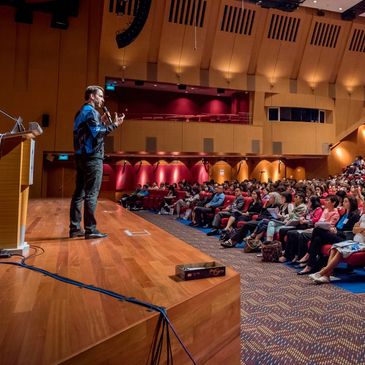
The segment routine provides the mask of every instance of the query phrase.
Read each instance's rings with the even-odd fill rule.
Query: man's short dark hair
[[[90,97],[91,94],[94,94],[99,90],[103,92],[104,92],[104,90],[101,86],[93,85],[89,85],[85,90],[85,101],[88,101]]]

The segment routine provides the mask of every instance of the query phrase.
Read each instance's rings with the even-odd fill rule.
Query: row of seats
[[[168,194],[168,190],[150,190],[148,196],[144,197],[143,202],[143,208],[149,210],[157,210],[159,209],[164,198]],[[361,267],[365,266],[365,252],[358,252],[351,255],[342,261],[348,264],[355,267],[359,266]],[[215,209],[215,214],[230,205],[234,201],[235,197],[234,195],[225,194],[225,198],[223,203],[221,207]],[[248,209],[252,201],[252,197],[244,196],[244,205],[242,211],[246,212]],[[322,252],[323,256],[328,257],[332,244],[322,246]],[[180,199],[185,198],[185,191],[176,191],[176,198],[171,202],[173,203]],[[205,192],[201,192],[199,196],[203,199],[206,197],[210,197],[213,193]],[[223,228],[227,225],[228,218],[223,218],[221,222],[221,228]],[[241,221],[236,224],[238,228],[242,227],[247,222]],[[344,209],[339,210],[340,215],[344,214]],[[325,200],[321,198],[321,204],[324,205]],[[256,219],[255,215],[252,219]]]

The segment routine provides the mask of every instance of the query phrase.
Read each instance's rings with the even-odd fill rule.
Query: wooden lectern
[[[29,123],[29,129],[14,131],[0,135],[0,249],[15,250],[23,254],[29,247],[25,241],[25,235],[29,188],[33,183],[34,154],[35,138],[43,132],[38,123]]]

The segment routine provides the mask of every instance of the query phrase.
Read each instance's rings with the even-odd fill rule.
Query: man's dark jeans
[[[88,159],[76,156],[76,187],[71,201],[70,212],[70,231],[76,231],[81,229],[82,207],[82,203],[84,200],[84,227],[86,233],[91,233],[96,231],[96,220],[94,215],[97,203],[97,200],[101,186],[103,171],[103,160],[98,158],[92,159]]]

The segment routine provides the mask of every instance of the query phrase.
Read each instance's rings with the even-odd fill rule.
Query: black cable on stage
[[[151,361],[150,365],[156,365],[159,363],[154,361],[160,361],[163,344],[164,333],[166,332],[167,350],[167,365],[173,365],[171,344],[169,332],[169,328],[171,329],[179,343],[194,365],[196,365],[196,362],[187,348],[182,341],[173,325],[169,319],[165,308],[131,297],[127,297],[109,290],[90,285],[71,279],[65,277],[31,265],[26,264],[26,260],[31,257],[38,256],[36,253],[26,258],[21,255],[15,255],[23,257],[22,258],[21,262],[12,262],[0,261],[0,264],[16,266],[40,273],[44,275],[67,284],[73,285],[85,289],[101,293],[116,299],[138,305],[147,308],[148,310],[160,313],[159,321],[156,330],[151,350]],[[40,247],[34,246],[43,250],[41,254],[45,251]],[[161,328],[162,324],[162,331],[160,335]]]

